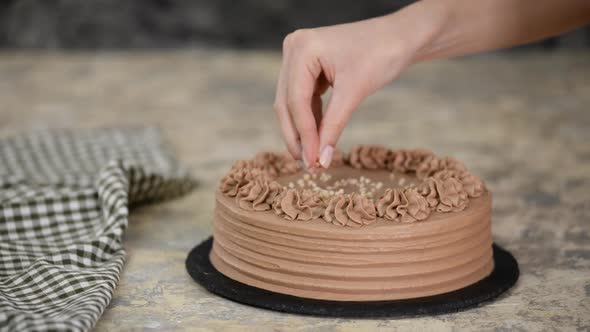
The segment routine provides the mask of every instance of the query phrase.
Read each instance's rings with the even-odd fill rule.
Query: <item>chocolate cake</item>
[[[230,278],[248,285],[280,293],[306,298],[339,301],[375,301],[405,299],[441,294],[466,287],[488,276],[493,269],[491,222],[491,197],[482,180],[470,173],[462,163],[452,158],[442,158],[423,150],[393,150],[378,146],[357,146],[345,155],[336,155],[330,168],[319,174],[309,174],[301,170],[298,163],[287,155],[263,152],[250,160],[239,160],[221,181],[216,197],[213,243],[210,259],[216,269]]]

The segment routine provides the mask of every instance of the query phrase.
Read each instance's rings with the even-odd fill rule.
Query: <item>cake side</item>
[[[491,207],[491,196],[487,194],[475,200],[464,211],[453,213],[439,213],[430,220],[411,224],[391,223],[384,220],[362,228],[335,227],[318,219],[306,222],[289,222],[269,211],[258,213],[243,210],[236,206],[234,201],[217,192],[217,203],[214,226],[214,244],[209,258],[217,270],[233,279],[255,287],[306,298],[342,301],[369,301],[403,299],[440,294],[465,287],[489,275],[493,268],[492,245],[490,217]]]

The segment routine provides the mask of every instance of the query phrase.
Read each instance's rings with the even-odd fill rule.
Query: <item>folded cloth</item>
[[[180,167],[162,141],[159,132],[153,128],[124,128],[118,129],[40,131],[0,140],[0,331],[64,330],[87,331],[94,326],[113,296],[125,259],[122,237],[128,222],[128,206],[141,203],[166,199],[189,192],[196,185],[184,169]]]

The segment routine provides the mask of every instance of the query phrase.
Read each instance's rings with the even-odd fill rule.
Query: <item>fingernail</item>
[[[319,162],[322,167],[327,169],[329,166],[332,160],[334,149],[331,145],[326,145],[322,150],[320,155]]]

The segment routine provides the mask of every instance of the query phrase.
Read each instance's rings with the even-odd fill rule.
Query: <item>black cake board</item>
[[[229,278],[216,270],[209,260],[209,254],[214,240],[210,237],[191,250],[186,260],[186,268],[191,277],[199,284],[212,293],[236,302],[252,306],[280,312],[325,317],[354,318],[396,318],[434,315],[457,312],[479,306],[496,298],[509,289],[515,284],[519,276],[519,268],[516,260],[509,252],[494,243],[493,252],[495,267],[491,274],[478,282],[462,289],[438,295],[412,299],[387,301],[370,301],[366,302],[346,301],[334,301],[309,299],[274,292],[247,285]]]

